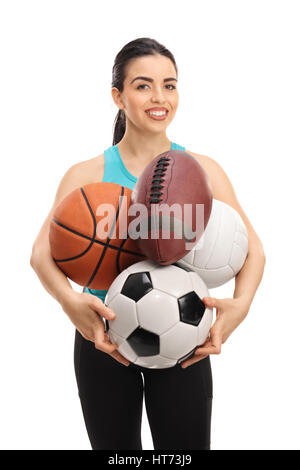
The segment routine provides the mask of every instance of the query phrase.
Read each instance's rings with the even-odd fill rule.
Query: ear
[[[114,102],[119,109],[122,110],[124,109],[124,105],[121,98],[121,94],[119,90],[115,87],[112,87],[111,92],[112,97],[114,101]]]

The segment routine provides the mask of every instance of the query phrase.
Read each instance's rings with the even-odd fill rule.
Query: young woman
[[[141,427],[143,395],[153,440],[154,449],[210,449],[210,433],[212,394],[212,379],[209,355],[221,353],[221,346],[246,316],[263,274],[265,259],[264,251],[260,240],[240,205],[228,177],[219,164],[211,158],[193,152],[169,140],[166,134],[166,129],[175,116],[178,105],[177,68],[174,57],[164,46],[150,38],[139,38],[129,43],[117,54],[113,68],[112,97],[119,110],[115,123],[113,145],[99,156],[73,165],[66,173],[59,184],[53,206],[33,245],[31,263],[45,289],[58,301],[76,328],[74,356],[75,370],[81,404],[88,433],[92,448],[96,450],[142,449],[141,440]],[[73,290],[67,278],[51,258],[48,236],[50,224],[55,208],[75,188],[91,183],[104,181],[118,183],[132,189],[142,171],[151,160],[163,152],[177,148],[193,155],[206,171],[212,187],[213,197],[230,205],[239,212],[248,229],[249,249],[245,264],[235,279],[235,288],[233,298],[219,299],[208,297],[204,299],[206,305],[216,309],[216,320],[211,329],[209,340],[195,352],[193,357],[169,369],[148,369],[132,364],[116,350],[116,346],[109,341],[102,318],[111,319],[115,314],[103,304],[106,292],[85,288],[81,294]],[[166,113],[159,120],[152,112]]]

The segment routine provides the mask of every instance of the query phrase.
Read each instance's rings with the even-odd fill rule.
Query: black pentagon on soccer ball
[[[206,308],[205,305],[197,294],[193,291],[184,295],[177,299],[179,307],[180,318],[182,322],[193,325],[198,326],[204,314]]]
[[[138,356],[153,356],[159,354],[160,350],[159,336],[156,334],[148,331],[140,327],[133,331],[127,339],[127,341]]]
[[[187,266],[183,265],[180,265],[176,262],[171,264],[173,264],[173,265],[178,267],[188,272],[193,272],[193,270]]]
[[[121,293],[122,294],[137,302],[140,299],[150,291],[153,289],[151,278],[149,272],[140,272],[138,273],[134,273],[129,275],[124,283],[122,288]]]

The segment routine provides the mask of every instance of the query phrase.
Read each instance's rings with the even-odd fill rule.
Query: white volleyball
[[[196,246],[183,258],[175,263],[182,267],[187,267],[198,273],[209,289],[220,286],[232,279],[241,269],[245,261],[248,251],[248,236],[247,229],[241,217],[237,211],[226,203],[213,199],[212,209],[209,221],[203,234]]]

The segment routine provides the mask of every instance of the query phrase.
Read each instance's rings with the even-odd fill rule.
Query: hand
[[[210,330],[210,335],[202,346],[196,349],[194,355],[181,363],[181,367],[184,368],[189,366],[203,359],[211,354],[220,354],[222,345],[234,330],[241,322],[244,319],[248,312],[249,307],[247,303],[240,298],[233,299],[229,298],[222,299],[218,299],[211,297],[203,297],[203,301],[208,308],[216,308],[216,320]]]
[[[96,348],[110,355],[116,360],[126,366],[129,366],[130,362],[123,356],[117,350],[118,345],[110,342],[108,334],[105,331],[105,325],[102,316],[108,320],[114,319],[116,315],[112,310],[105,306],[101,299],[89,293],[79,293],[72,290],[67,295],[62,303],[62,307],[69,317],[72,322],[83,337],[88,340],[94,342]]]

